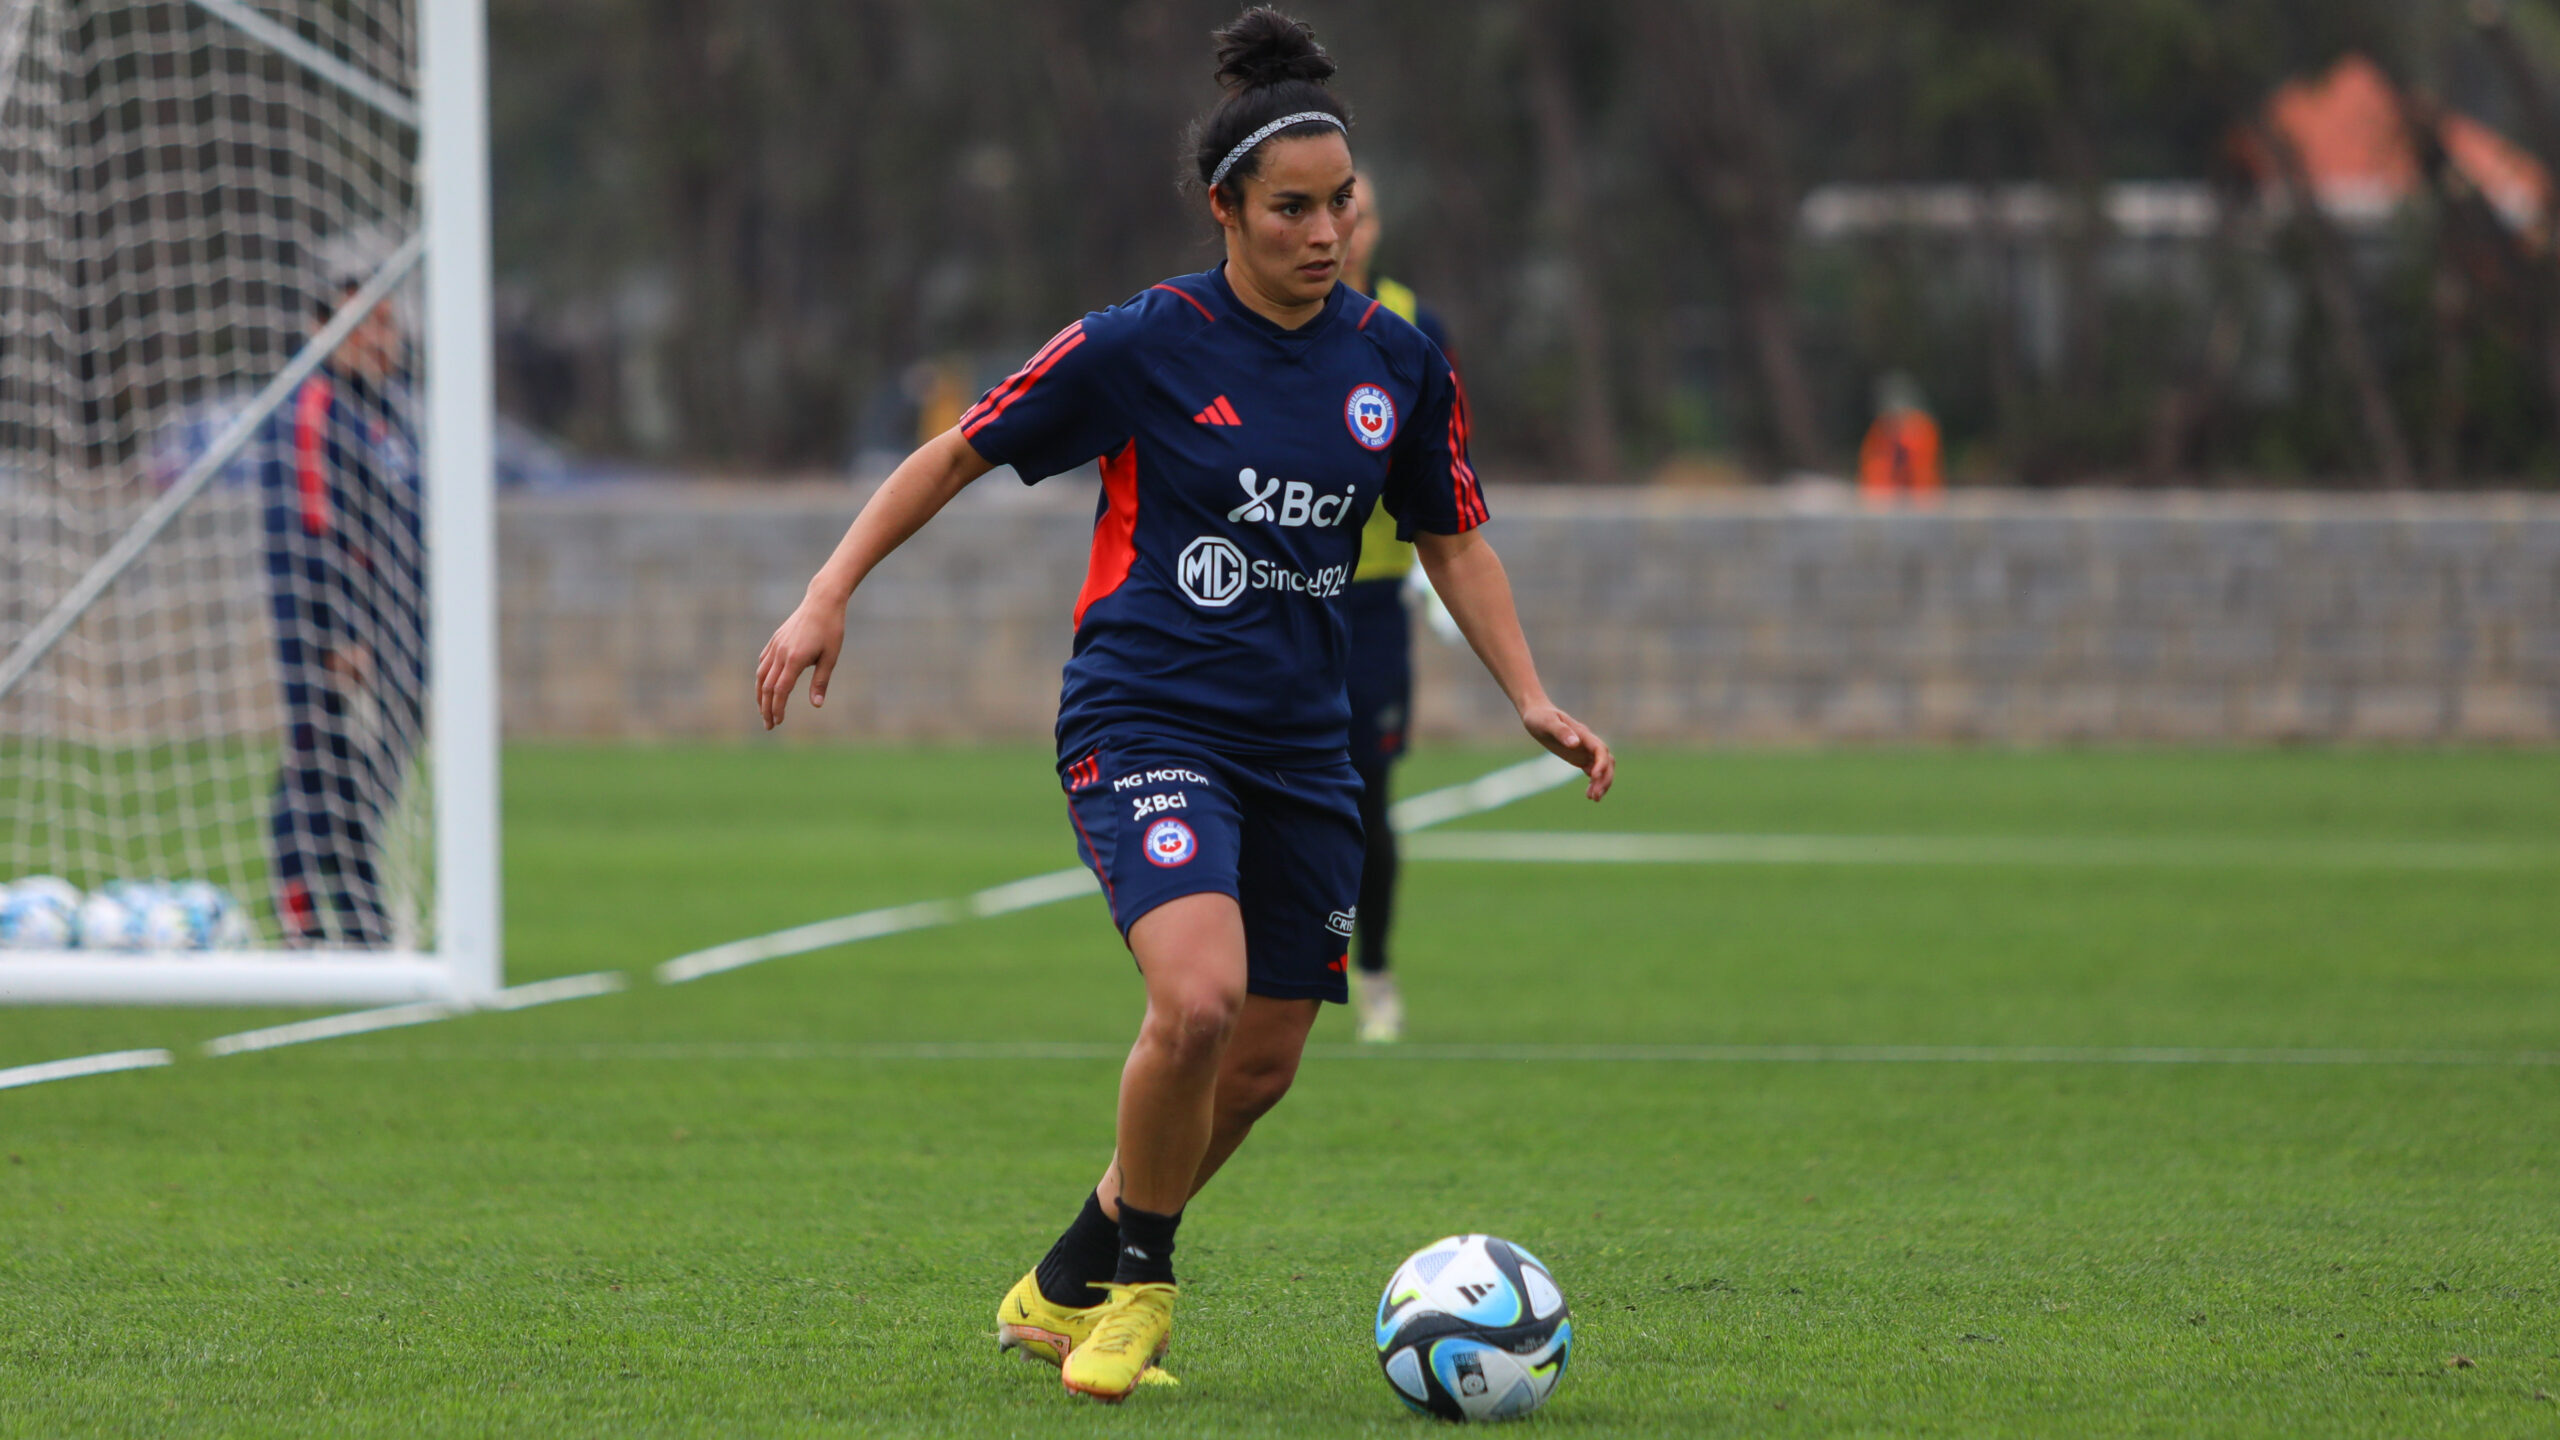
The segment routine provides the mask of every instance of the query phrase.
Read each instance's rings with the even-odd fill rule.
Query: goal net
[[[0,602],[0,1000],[311,1001],[464,997],[494,971],[494,925],[465,924],[486,954],[458,967],[437,880],[447,717],[435,688],[486,681],[445,654],[443,585],[486,582],[486,567],[439,563],[454,486],[487,490],[486,424],[440,436],[427,383],[453,384],[450,329],[431,326],[426,282],[467,289],[473,265],[431,262],[420,18],[452,0],[0,0]],[[477,107],[476,32],[469,85],[447,88]]]

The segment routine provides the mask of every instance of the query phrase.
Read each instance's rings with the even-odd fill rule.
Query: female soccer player
[[[1119,1084],[1115,1157],[1051,1253],[999,1303],[1000,1343],[1060,1364],[1067,1389],[1113,1402],[1126,1396],[1167,1349],[1176,1290],[1171,1254],[1182,1209],[1289,1088],[1320,1001],[1340,1002],[1362,860],[1358,780],[1346,759],[1345,638],[1337,603],[1356,562],[1361,524],[1379,503],[1397,517],[1466,635],[1539,743],[1588,772],[1590,799],[1608,792],[1615,765],[1603,740],[1552,704],[1538,682],[1500,560],[1476,531],[1487,511],[1466,457],[1467,411],[1446,361],[1413,327],[1336,284],[1356,205],[1346,112],[1323,86],[1335,68],[1305,26],[1255,7],[1218,34],[1223,101],[1195,128],[1191,146],[1227,255],[1216,270],[1169,280],[1068,328],[886,479],[760,656],[757,697],[767,726],[778,724],[803,672],[821,704],[841,654],[847,603],[867,574],[973,479],[1002,463],[1032,483],[1100,457],[1104,488],[1056,730],[1073,829],[1145,982],[1146,1012]]]

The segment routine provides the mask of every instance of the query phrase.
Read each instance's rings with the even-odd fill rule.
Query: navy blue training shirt
[[[1403,535],[1463,533],[1488,518],[1466,451],[1467,413],[1457,379],[1443,354],[1413,326],[1368,298],[1337,284],[1317,318],[1296,330],[1283,329],[1239,303],[1220,270],[1172,279],[1067,328],[961,418],[961,432],[987,461],[1012,467],[1030,484],[1100,457],[1104,486],[1057,722],[1061,755],[1080,753],[1108,736],[1136,733],[1208,742],[1220,753],[1272,761],[1324,762],[1345,753],[1349,718],[1344,686],[1346,634],[1337,603],[1358,559],[1362,523],[1383,502]]]

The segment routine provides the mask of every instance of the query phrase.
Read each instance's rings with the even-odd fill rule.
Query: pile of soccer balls
[[[1443,1238],[1408,1258],[1391,1276],[1377,1311],[1375,1336],[1379,1361],[1391,1388],[1412,1409],[1453,1421],[1511,1419],[1530,1413],[1548,1400],[1566,1367],[1572,1338],[1566,1302],[1551,1273],[1533,1255],[1503,1240],[1482,1234]]]
[[[113,881],[86,895],[64,879],[35,875],[0,888],[0,951],[174,952],[242,949],[252,941],[248,919],[234,898],[218,886],[202,881]]]

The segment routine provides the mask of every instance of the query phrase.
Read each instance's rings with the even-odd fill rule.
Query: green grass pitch
[[[2560,1069],[2549,1065],[1888,1063],[1357,1057],[1333,1014],[1295,1093],[1189,1215],[1173,1390],[1096,1408],[991,1349],[992,1302],[1046,1246],[1107,1154],[1113,1080],[1141,995],[1096,899],[868,943],[659,989],[646,967],[699,946],[863,908],[957,894],[1073,862],[1055,782],[1038,752],[514,748],[507,757],[511,979],[621,968],[628,994],[212,1061],[187,1046],[276,1016],[204,1011],[0,1011],[0,1066],[145,1044],[181,1049],[177,1067],[0,1092],[0,1433],[12,1435],[1425,1435],[1375,1373],[1367,1316],[1393,1263],[1440,1234],[1477,1228],[1521,1240],[1555,1267],[1577,1318],[1573,1366],[1530,1434],[2553,1436],[2560,1414]],[[1421,862],[1409,867],[1401,950],[1417,1045],[2210,1046],[2545,1053],[2560,1049],[2560,755],[2540,753],[1635,754],[1605,808],[1557,791],[1451,828],[2250,841],[2263,864],[1595,865]],[[2303,862],[2338,841],[2512,846],[2496,865]],[[917,1042],[1064,1042],[1063,1058],[913,1059]],[[1429,753],[1407,768],[1407,791],[1466,778],[1519,755]]]

